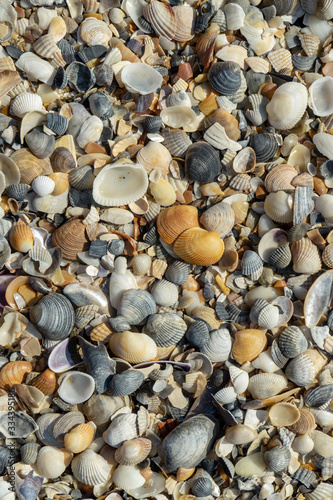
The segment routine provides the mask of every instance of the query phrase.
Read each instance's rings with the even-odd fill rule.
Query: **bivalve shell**
[[[307,92],[306,87],[299,83],[294,82],[290,82],[281,85],[276,91],[266,108],[270,124],[275,128],[279,130],[285,130],[294,127],[301,119],[307,107]]]
[[[278,344],[281,351],[283,355],[287,358],[294,358],[300,354],[302,354],[307,349],[308,343],[304,335],[300,329],[296,326],[289,326],[284,329],[278,340]]]
[[[305,274],[314,274],[318,272],[321,268],[321,261],[317,246],[308,238],[302,238],[292,244],[291,249],[293,265],[293,268],[296,273]]]
[[[236,332],[235,337],[235,341],[232,350],[232,356],[237,362],[241,364],[247,361],[251,361],[255,359],[260,353],[264,351],[267,345],[267,340],[264,332],[260,330],[252,329],[247,329]]]
[[[56,293],[54,293],[43,297],[36,305],[30,308],[30,320],[44,336],[46,338],[52,340],[63,340],[69,336],[74,326],[75,318],[73,306],[69,300],[63,295]]]
[[[315,375],[315,368],[313,363],[309,357],[305,354],[300,354],[291,360],[285,369],[285,373],[289,380],[295,383],[299,386],[303,387],[312,383],[314,379]]]
[[[250,427],[242,424],[237,424],[237,425],[229,427],[226,431],[225,435],[228,442],[234,444],[238,445],[242,445],[254,441],[258,436],[257,432]]]
[[[176,240],[174,244],[174,251],[180,258],[192,264],[207,266],[214,264],[221,258],[224,250],[224,245],[218,233],[214,231],[207,231],[203,229],[194,227],[183,232]]]
[[[284,375],[280,375],[275,373],[261,373],[251,377],[249,381],[248,390],[254,399],[260,399],[269,398],[278,394],[287,387],[288,380]]]
[[[66,402],[70,404],[78,404],[88,400],[92,395],[95,389],[95,382],[93,378],[89,375],[85,373],[79,372],[73,372],[65,375],[58,390],[59,396]]]
[[[99,454],[90,449],[88,449],[79,454],[80,455],[75,456],[71,464],[72,471],[75,478],[79,481],[85,484],[90,485],[96,485],[104,483],[109,479],[112,470],[110,466],[106,460]]]
[[[45,477],[50,478],[56,478],[62,475],[65,470],[70,463],[73,457],[73,454],[64,449],[60,449],[53,446],[45,446],[40,449],[38,455],[36,465],[39,474]]]
[[[291,458],[291,454],[288,448],[282,445],[278,445],[271,449],[266,452],[264,456],[266,464],[269,470],[276,472],[280,472],[286,469],[290,462]]]
[[[88,423],[86,424],[81,424],[76,427],[69,432],[64,436],[64,446],[66,450],[75,454],[80,453],[86,449],[90,445],[93,440],[95,432],[95,428],[93,423]]]
[[[150,452],[152,445],[151,440],[144,438],[135,438],[124,443],[117,449],[115,454],[115,458],[118,463],[122,465],[136,465],[140,463],[147,458]]]
[[[145,334],[127,331],[126,332],[116,333],[110,338],[110,348],[115,355],[131,363],[140,363],[150,361],[157,357],[157,348],[154,340]]]
[[[294,424],[299,420],[300,416],[300,412],[297,407],[290,403],[277,403],[271,407],[269,411],[269,417],[272,424],[276,426],[290,426]]]
[[[209,144],[202,141],[198,141],[190,146],[186,152],[185,163],[185,168],[187,175],[190,179],[204,183],[204,184],[212,182],[219,174],[221,170],[221,165],[218,152]]]
[[[56,229],[52,236],[52,244],[61,248],[63,252],[63,258],[67,260],[72,261],[77,259],[77,254],[84,251],[88,249],[88,239],[86,235],[86,226],[78,219],[73,219]]]
[[[207,209],[200,217],[200,222],[206,230],[211,231],[216,231],[220,236],[222,238],[231,231],[235,223],[235,214],[230,204],[224,202],[220,202]]]

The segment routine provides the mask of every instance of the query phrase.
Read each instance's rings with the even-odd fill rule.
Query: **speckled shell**
[[[235,214],[232,208],[232,206],[224,202],[220,202],[207,209],[200,217],[200,222],[204,228],[210,231],[215,231],[222,237],[229,233],[233,227],[235,223]]]
[[[302,238],[292,244],[291,249],[292,254],[293,268],[295,272],[302,274],[313,274],[318,272],[321,268],[321,261],[317,246],[308,238]]]
[[[183,233],[187,229],[195,227],[199,227],[198,211],[196,207],[189,205],[175,205],[160,212],[157,218],[157,229],[160,236],[169,244],[173,244],[179,235]]]
[[[251,361],[255,359],[261,352],[263,352],[267,345],[267,340],[264,332],[260,330],[252,329],[247,329],[236,332],[235,336],[235,340],[232,351],[232,356],[237,362],[241,364],[247,361]]]
[[[13,361],[6,364],[1,368],[0,373],[0,388],[3,389],[8,390],[16,384],[21,384],[24,380],[27,374],[31,372],[33,368],[31,363],[24,361]]]
[[[192,264],[207,266],[214,264],[221,258],[224,250],[224,245],[218,233],[214,231],[209,231],[199,228],[191,228],[183,232],[177,239],[174,244],[174,251],[180,258]]]
[[[52,245],[61,247],[63,252],[63,258],[71,261],[77,259],[77,254],[84,251],[88,249],[88,239],[86,235],[86,227],[80,220],[76,219],[72,219],[60,227],[53,233],[52,238]]]
[[[51,340],[63,340],[69,336],[74,326],[75,315],[73,307],[70,301],[63,295],[55,293],[43,297],[39,302],[30,309],[30,320],[45,337]]]

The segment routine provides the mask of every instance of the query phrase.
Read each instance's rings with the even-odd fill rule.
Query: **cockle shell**
[[[317,248],[311,240],[307,238],[302,238],[292,244],[291,249],[292,254],[293,268],[295,272],[302,274],[313,274],[318,272],[321,268],[321,261],[319,253]]]
[[[267,451],[264,456],[268,469],[276,472],[280,472],[285,469],[286,469],[290,462],[291,458],[291,454],[289,450],[286,446],[279,445]]]
[[[288,379],[292,381],[301,387],[311,384],[314,379],[315,375],[315,368],[313,363],[309,357],[305,354],[300,354],[291,360],[285,369],[285,373]]]
[[[189,205],[174,205],[173,207],[167,208],[160,212],[157,218],[157,229],[160,236],[169,244],[173,244],[179,235],[180,235],[187,229],[199,226],[198,210],[193,206]]]
[[[108,46],[108,43],[112,37],[112,33],[107,24],[93,17],[89,17],[84,20],[80,26],[80,35],[83,41],[92,46],[95,45],[101,45]]]
[[[314,135],[313,141],[318,151],[330,160],[333,160],[333,136],[327,133],[321,132]]]
[[[312,432],[315,428],[316,424],[315,419],[312,413],[306,409],[305,408],[301,408],[300,410],[299,408],[300,415],[299,419],[292,425],[289,427],[291,431],[295,433],[300,435],[304,434],[308,434]]]
[[[266,108],[270,124],[275,128],[281,130],[289,129],[295,126],[302,117],[307,106],[307,92],[306,87],[299,83],[291,82],[280,85],[276,91]]]
[[[65,434],[64,441],[64,446],[66,450],[76,454],[80,453],[86,449],[91,443],[93,439],[95,431],[94,423],[88,423],[86,424],[81,424],[74,428],[69,433]]]
[[[327,116],[333,112],[333,78],[330,76],[326,76],[315,81],[310,85],[309,90],[309,98],[310,106],[316,116]]]
[[[75,456],[71,464],[72,471],[75,478],[80,482],[90,485],[95,485],[105,483],[111,475],[111,468],[107,461],[99,454],[92,450],[88,449],[79,454],[80,455]]]
[[[42,99],[39,95],[30,93],[23,93],[14,98],[10,109],[12,114],[21,118],[27,113],[33,111],[40,110],[44,110]]]
[[[144,477],[140,474],[140,470],[131,465],[119,465],[114,472],[112,476],[112,479],[116,487],[121,488],[119,489],[131,491],[131,489],[135,490],[143,486],[145,482]]]
[[[138,432],[136,423],[137,415],[131,413],[129,414],[120,414],[116,416],[112,419],[111,423],[106,431],[104,432],[103,437],[106,443],[113,447],[117,448],[127,441],[134,438],[138,438]]]
[[[175,13],[170,5],[154,0],[151,3],[146,5],[143,9],[143,15],[152,26],[154,30],[158,35],[163,36],[170,40],[173,40],[177,30],[177,21]]]
[[[295,438],[292,445],[293,449],[298,453],[302,455],[309,453],[313,450],[314,444],[313,440],[306,434],[302,435],[300,435]]]
[[[265,200],[264,205],[265,212],[273,221],[281,223],[285,223],[292,222],[293,216],[292,205],[293,207],[293,199],[291,195],[284,191],[276,191],[278,192],[273,192],[268,195]]]
[[[56,376],[54,372],[51,370],[47,368],[46,370],[35,378],[33,380],[30,385],[32,385],[38,389],[46,395],[50,395],[54,393],[56,388],[57,382]]]
[[[219,362],[227,360],[230,354],[232,344],[230,335],[229,331],[225,328],[219,328],[221,329],[214,330],[210,333],[208,341],[203,344],[200,348],[200,351],[205,355],[206,355],[211,362]]]
[[[52,193],[54,190],[55,186],[55,182],[50,177],[46,176],[37,176],[32,182],[32,187],[35,192],[38,196],[45,196]]]
[[[222,256],[224,249],[224,245],[218,233],[214,231],[207,231],[203,229],[194,227],[183,232],[176,240],[174,244],[174,250],[177,255],[184,260],[192,264],[208,266],[217,262]]]
[[[203,183],[211,183],[221,171],[221,165],[218,153],[211,145],[203,141],[198,141],[190,146],[186,152],[185,163],[185,167],[187,175],[190,179],[199,181]]]
[[[302,332],[298,327],[294,326],[287,326],[281,334],[278,340],[278,344],[282,354],[288,358],[294,358],[300,354],[301,354],[307,349],[308,343],[305,337]]]
[[[292,191],[296,188],[290,183],[298,174],[297,170],[287,164],[285,165],[282,164],[275,167],[268,173],[265,179],[265,186],[268,192],[287,191]]]
[[[157,348],[155,342],[148,335],[127,331],[128,332],[116,333],[110,338],[110,348],[115,355],[131,363],[139,363],[149,361],[157,357]]]
[[[50,162],[48,158],[40,159],[33,155],[31,152],[24,148],[23,148],[16,151],[12,154],[10,159],[16,164],[20,172],[21,176],[20,181],[26,184],[31,185],[31,183],[37,176],[42,175],[48,175],[52,173],[52,170]]]
[[[157,346],[162,347],[166,347],[177,344],[184,336],[187,328],[187,326],[183,319],[174,313],[167,312],[162,314],[156,314],[150,315],[143,331],[150,336],[155,341]],[[178,290],[177,292],[177,300],[178,298]]]
[[[251,394],[254,399],[260,399],[269,398],[278,394],[287,387],[288,380],[284,375],[280,375],[275,373],[260,373],[251,377],[249,381],[248,390]]]
[[[36,465],[39,474],[45,477],[52,478],[58,477],[63,474],[66,468],[70,463],[73,457],[73,454],[64,449],[60,449],[53,446],[45,446],[40,449],[38,455]]]
[[[236,332],[235,336],[235,340],[232,351],[232,356],[237,362],[241,364],[247,361],[252,361],[266,348],[267,344],[267,340],[264,332],[260,330],[251,329],[245,330],[247,329]]]
[[[135,465],[143,461],[149,455],[152,445],[151,440],[144,438],[135,438],[124,443],[117,449],[115,454],[115,458],[119,464],[124,465]]]
[[[78,219],[72,219],[67,222],[61,226],[53,233],[52,238],[52,244],[61,248],[63,252],[63,258],[71,261],[77,259],[77,254],[86,250],[87,249],[88,239],[86,235],[86,226]]]
[[[34,242],[34,237],[33,233],[31,229],[28,225],[20,221],[14,224],[9,234],[9,241],[12,247],[16,250],[20,252],[26,252],[30,250],[33,246]]]
[[[165,146],[159,142],[149,141],[147,145],[140,149],[137,155],[138,162],[144,166],[145,170],[149,173],[156,168],[161,170],[162,175],[169,173],[169,165],[172,159],[171,155]]]
[[[237,63],[233,62],[216,62],[210,69],[208,75],[208,79],[210,83],[214,90],[220,94],[228,96],[234,94],[240,88],[242,80],[241,79],[241,71],[240,67]]]
[[[24,361],[14,361],[7,363],[1,368],[0,373],[0,388],[3,389],[8,390],[16,384],[21,384],[24,380],[27,374],[28,374],[32,371],[32,367],[31,363]]]

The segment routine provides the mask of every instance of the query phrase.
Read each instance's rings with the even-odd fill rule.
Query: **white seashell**
[[[239,5],[235,3],[228,3],[224,8],[224,12],[226,17],[227,27],[228,30],[238,30],[244,25],[245,13],[242,7]]]
[[[56,70],[50,63],[31,52],[24,52],[17,61],[16,64],[17,68],[23,71],[30,81],[35,81],[39,80],[49,85],[52,85],[56,71]]]
[[[309,90],[309,105],[313,111],[316,116],[327,116],[333,113],[333,78],[329,76],[325,76],[327,77],[320,78],[316,80],[310,85]]]
[[[324,218],[331,221],[333,220],[333,196],[330,194],[324,194],[320,196],[315,198],[315,207],[317,211],[321,213]]]
[[[163,80],[162,75],[152,67],[144,63],[133,63],[125,66],[121,71],[121,79],[128,91],[145,95],[155,91],[161,86]]]
[[[314,452],[319,454],[325,458],[328,458],[333,457],[333,437],[332,437],[325,433],[318,430],[314,430],[312,434],[310,434],[310,436],[314,442],[314,446],[313,450]]]
[[[109,478],[111,474],[112,469],[106,460],[99,454],[98,454],[91,449],[88,449],[75,456],[71,464],[72,471],[74,476],[78,481],[88,485],[97,485],[106,482]]]
[[[12,114],[21,118],[26,114],[32,111],[39,110],[44,110],[43,102],[41,97],[39,95],[25,92],[15,97],[11,104],[10,110],[11,114]]]
[[[85,373],[81,372],[70,372],[65,375],[58,389],[58,393],[61,398],[66,402],[70,404],[78,404],[88,400],[92,395],[95,389],[95,382],[93,378],[89,375]]]
[[[306,434],[304,435],[300,435],[295,438],[292,445],[293,449],[298,453],[302,455],[309,453],[313,450],[314,444],[313,440],[307,435]]]
[[[45,196],[52,193],[54,189],[55,185],[55,184],[54,180],[47,176],[37,176],[32,182],[31,186],[32,188],[38,196]]]
[[[50,478],[54,478],[58,477],[63,474],[65,470],[70,463],[73,457],[73,453],[71,453],[64,449],[60,449],[53,446],[45,446],[40,449],[37,457],[36,466],[39,474],[45,477]]]
[[[91,46],[98,45],[103,45],[107,47],[112,37],[112,32],[106,23],[93,17],[89,17],[84,20],[80,26],[80,36],[87,44]]]
[[[103,123],[101,119],[94,115],[85,120],[81,127],[78,135],[76,139],[79,146],[84,149],[89,142],[94,142],[98,141],[101,135],[103,128]]]
[[[184,127],[189,125],[196,120],[196,114],[191,108],[186,105],[179,105],[177,106],[173,106],[165,108],[160,114],[164,124],[167,126],[175,129]]]
[[[230,139],[227,135],[223,126],[220,123],[216,122],[205,131],[204,138],[209,144],[221,150],[228,149],[234,152],[238,151],[242,149],[241,145],[234,141]]]
[[[32,201],[32,206],[33,210],[45,212],[49,214],[60,213],[64,213],[68,207],[68,196],[69,188],[60,195],[54,196],[51,194],[41,197],[36,195]]]
[[[237,393],[234,387],[231,386],[223,388],[216,393],[215,393],[214,397],[219,403],[224,404],[229,404],[234,402],[237,398]]]
[[[333,485],[329,483],[325,482],[320,482],[318,486],[310,493],[305,493],[305,496],[306,500],[330,500],[333,496]]]
[[[279,308],[271,304],[268,304],[267,306],[262,309],[259,313],[258,318],[258,325],[261,327],[266,328],[270,330],[274,328],[275,328],[278,323],[279,319]]]
[[[176,285],[164,279],[156,282],[153,286],[151,290],[151,294],[157,304],[164,307],[171,307],[175,305],[178,301],[178,289]]]
[[[182,90],[178,92],[174,92],[168,96],[167,101],[167,105],[168,107],[181,106],[186,106],[190,108],[191,108],[192,105],[191,100],[189,96],[185,91]]]
[[[251,377],[249,381],[248,390],[251,394],[253,398],[257,399],[257,398],[261,399],[268,398],[274,396],[280,392],[287,387],[288,380],[284,375],[280,375],[275,373],[261,373]]]
[[[278,87],[266,108],[270,124],[275,128],[281,130],[289,129],[295,126],[303,116],[307,106],[307,91],[305,86],[299,83],[293,82],[289,82]]]
[[[256,359],[252,361],[252,366],[257,369],[263,370],[266,373],[273,373],[279,370],[279,366],[277,366],[273,360],[270,349],[269,349],[261,353],[260,353],[260,354]]]
[[[120,414],[114,417],[108,429],[104,432],[103,437],[106,443],[113,447],[117,448],[122,445],[125,441],[138,437],[137,427],[136,425],[137,415],[131,413],[129,414]]]
[[[247,389],[249,381],[249,376],[247,372],[233,365],[230,365],[229,370],[230,379],[237,393],[238,394],[242,394]]]
[[[245,60],[247,57],[247,51],[244,47],[236,45],[224,45],[221,49],[216,52],[215,56],[224,61],[236,62],[243,70],[245,66]],[[230,5],[232,4],[227,4]]]
[[[43,30],[47,30],[50,24],[52,19],[57,16],[57,12],[56,10],[48,9],[44,7],[41,7],[37,9],[38,20],[38,24],[39,28]]]
[[[118,466],[113,473],[112,478],[113,481],[116,486],[121,489],[127,491],[133,490],[140,487],[144,485],[145,481],[144,477],[140,474],[140,470],[134,466],[122,465],[118,465]]]
[[[135,279],[135,278],[129,270],[127,270],[127,261],[125,257],[120,256],[115,260],[114,267],[114,271],[111,275],[109,293],[111,306],[118,310],[121,299],[123,293],[127,290],[139,288]]]
[[[247,110],[245,114],[248,119],[255,125],[258,126],[262,124],[267,119],[266,106],[268,102],[268,99],[260,94],[251,94],[248,98],[252,106],[252,110]]]
[[[333,160],[333,136],[327,133],[320,132],[320,133],[315,134],[314,138],[313,136],[313,141],[315,145],[319,152],[330,160]]]

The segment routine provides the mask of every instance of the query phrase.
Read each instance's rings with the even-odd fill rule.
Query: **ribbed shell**
[[[292,257],[291,251],[289,245],[284,245],[275,249],[271,254],[268,260],[268,265],[274,267],[280,268],[281,269],[285,268],[290,264]]]
[[[32,380],[31,385],[35,387],[41,391],[44,395],[50,395],[54,393],[56,388],[57,383],[56,374],[49,369],[46,369],[46,370],[35,378]]]
[[[304,354],[300,354],[291,360],[287,366],[285,370],[285,374],[288,378],[290,380],[299,386],[303,387],[312,383],[314,379],[315,375],[315,368],[313,363],[309,357]]]
[[[287,468],[290,462],[291,458],[291,454],[289,450],[286,446],[278,445],[266,452],[264,456],[266,464],[268,469],[274,472],[280,472]]]
[[[40,449],[41,445],[35,442],[31,442],[24,444],[20,449],[21,459],[23,463],[30,465],[34,464],[36,462],[39,449]]]
[[[27,184],[21,183],[17,184],[15,184],[11,185],[6,188],[5,193],[9,198],[13,198],[18,201],[22,201],[25,197],[28,192],[30,187]]]
[[[140,386],[145,378],[143,373],[137,370],[133,370],[129,369],[119,374],[114,375],[109,383],[108,387],[108,391],[111,395],[121,397],[134,393]]]
[[[125,441],[138,437],[138,431],[136,422],[137,420],[137,415],[133,413],[129,414],[121,414],[114,417],[111,423],[106,431],[104,432],[103,437],[106,443],[113,447],[117,448],[122,445]]]
[[[77,259],[77,254],[86,250],[88,250],[89,245],[89,241],[86,235],[86,227],[80,220],[76,219],[72,219],[60,227],[53,233],[52,238],[52,244],[55,246],[59,246],[63,251],[63,258],[71,261]]]
[[[329,403],[333,396],[333,385],[326,385],[322,386],[319,386],[315,388],[308,391],[305,396],[305,402],[308,406],[316,408],[323,406]]]
[[[182,261],[173,261],[168,267],[166,271],[165,276],[169,281],[177,285],[181,285],[185,283],[187,280],[189,276],[191,270],[191,266],[187,263]]]
[[[166,347],[177,344],[184,336],[187,329],[187,326],[185,322],[178,314],[166,312],[162,314],[154,314],[149,317],[144,329],[145,333],[149,335],[155,342],[158,347]]]
[[[30,320],[44,336],[46,338],[52,340],[63,340],[69,336],[74,326],[75,317],[73,307],[70,301],[63,295],[55,293],[43,297],[39,302],[30,309]]]
[[[274,221],[280,223],[287,223],[292,222],[293,218],[292,203],[292,199],[291,195],[283,191],[279,191],[275,193],[270,193],[266,198],[264,204],[265,213]]]
[[[315,419],[313,415],[307,409],[303,408],[302,408],[298,410],[300,411],[300,417],[297,422],[290,426],[289,427],[290,430],[296,434],[301,435],[310,433],[315,429],[316,425]]]
[[[32,364],[26,361],[12,361],[7,363],[1,368],[0,373],[0,388],[5,390],[9,390],[11,388],[16,384],[21,384],[24,380],[27,374],[28,374],[33,370]]]
[[[47,113],[46,117],[46,121],[47,127],[51,130],[58,136],[64,135],[68,127],[69,120],[65,117],[57,113]]]
[[[325,265],[330,268],[333,268],[333,243],[329,243],[325,248],[322,254],[322,259]]]
[[[290,326],[285,328],[278,340],[278,344],[281,351],[284,356],[288,358],[294,358],[305,351],[308,345],[307,341],[301,330],[296,326]]]
[[[89,449],[75,456],[71,464],[72,471],[74,476],[78,481],[88,485],[97,485],[106,482],[109,477],[111,472],[111,468],[107,461],[100,455]]]
[[[259,256],[256,252],[247,249],[244,253],[242,261],[242,272],[245,276],[249,276],[253,281],[258,280],[262,272],[263,266],[263,262]]]
[[[208,357],[212,363],[226,361],[230,354],[232,344],[230,335],[229,331],[225,328],[220,328],[222,329],[215,330],[211,332],[209,338],[208,342],[201,346],[200,351]]]
[[[231,95],[235,93],[241,86],[242,81],[241,76],[241,71],[240,67],[237,63],[231,62],[216,62],[211,68],[208,74],[208,79],[211,85],[219,94],[224,95]]]
[[[261,373],[251,377],[249,381],[248,390],[254,399],[261,399],[268,398],[274,396],[278,394],[287,387],[288,380],[285,376],[274,373]]]
[[[231,231],[235,223],[235,214],[230,204],[224,202],[220,202],[207,209],[200,217],[200,222],[203,226],[203,227],[209,231],[216,231],[222,238]]]
[[[232,351],[232,356],[237,362],[241,364],[247,361],[252,361],[265,349],[267,344],[267,340],[264,332],[260,330],[252,329],[247,329],[236,332],[235,336],[235,340]]]
[[[199,228],[192,228],[185,231],[176,239],[174,246],[174,250],[177,255],[184,260],[192,264],[207,266],[214,264],[222,257],[224,249],[224,245],[218,233],[214,231],[209,231]]]
[[[277,142],[273,134],[265,133],[260,134],[252,135],[250,139],[249,146],[254,150],[256,157],[257,162],[264,162],[268,161],[273,158],[277,151],[278,147]]]
[[[198,181],[204,183],[210,183],[218,176],[221,170],[221,165],[219,157],[219,154],[215,148],[206,142],[202,141],[198,141],[198,142],[191,144],[187,150],[185,158],[185,167],[186,173],[189,179]]]
[[[97,305],[88,305],[86,306],[82,306],[76,309],[75,314],[75,326],[78,328],[82,329],[90,323],[97,315],[99,308]]]
[[[115,333],[110,340],[110,348],[115,355],[131,363],[138,363],[150,361],[157,357],[157,347],[154,341],[146,334],[126,331],[128,332]]]
[[[123,293],[118,310],[118,314],[126,319],[130,325],[136,325],[140,323],[144,320],[151,314],[155,314],[157,311],[156,304],[150,293],[144,290],[134,290],[128,290]]]
[[[152,445],[151,440],[144,438],[137,438],[127,441],[118,448],[115,453],[115,458],[118,463],[122,465],[135,465],[141,462],[146,459],[150,452]]]
[[[321,268],[321,261],[319,252],[317,246],[308,238],[303,238],[297,241],[292,244],[291,248],[293,264],[293,268],[296,273],[305,274],[314,274],[318,272]]]
[[[95,432],[94,424],[87,423],[83,423],[76,426],[72,430],[65,434],[64,439],[64,445],[67,450],[73,453],[80,453],[86,449],[90,445],[93,440]]]
[[[20,221],[13,224],[12,228],[9,234],[9,241],[12,247],[16,250],[20,252],[25,253],[29,251],[32,247],[34,243],[34,237],[33,233],[31,229],[28,225],[24,223]]]
[[[273,168],[267,175],[265,179],[265,186],[268,192],[274,192],[282,190],[283,191],[292,191],[296,188],[291,185],[291,181],[299,174],[292,166],[285,164],[287,165],[279,165]]]
[[[306,109],[308,99],[307,90],[305,86],[299,83],[293,82],[288,82],[278,87],[266,109],[268,116],[268,120],[273,127],[279,130],[285,130],[294,127],[302,117]]]
[[[177,22],[175,14],[170,4],[165,4],[156,0],[153,0],[150,4],[146,5],[143,9],[143,15],[146,19],[151,25],[156,33],[161,36],[165,36],[168,40],[173,40],[175,36],[177,28]]]

